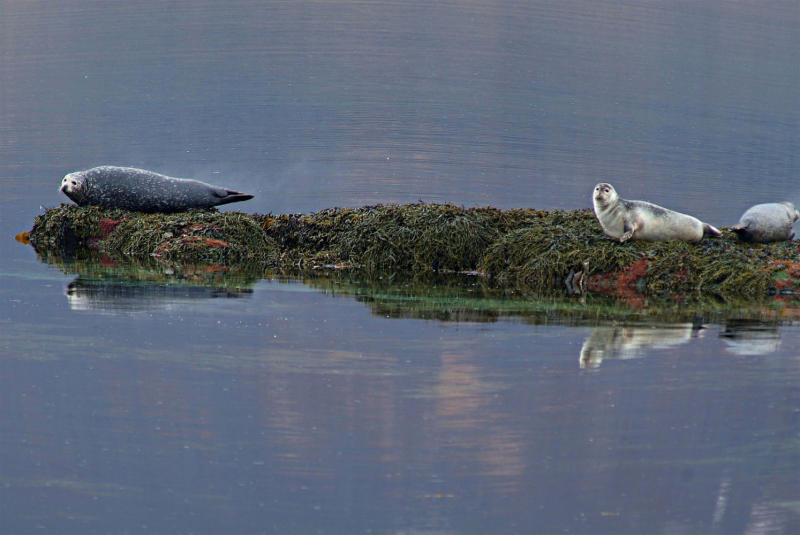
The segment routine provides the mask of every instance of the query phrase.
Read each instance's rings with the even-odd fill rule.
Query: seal
[[[103,166],[68,174],[62,179],[61,191],[79,206],[95,205],[149,213],[170,213],[184,211],[191,208],[207,208],[252,199],[252,195],[190,179],[175,178],[140,169],[125,167]]]
[[[779,203],[769,203],[756,205],[748,209],[741,217],[739,223],[730,229],[738,235],[740,241],[755,243],[766,243],[780,241],[789,241],[794,238],[793,225],[800,218],[800,214],[793,204],[789,202],[781,202]]]
[[[620,198],[614,188],[609,183],[600,183],[594,188],[593,199],[594,211],[606,235],[623,243],[631,239],[651,241],[679,240],[689,242],[700,242],[705,236],[717,237],[721,236],[721,231],[691,216],[677,212],[643,201],[629,201]]]

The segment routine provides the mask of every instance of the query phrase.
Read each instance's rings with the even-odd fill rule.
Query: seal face
[[[623,243],[631,239],[654,241],[679,240],[689,242],[699,242],[706,236],[721,237],[721,231],[691,216],[677,212],[643,201],[629,201],[620,198],[614,188],[608,183],[596,184],[592,198],[595,213],[606,235]]]
[[[124,167],[103,166],[84,171],[67,174],[62,181],[61,190],[65,195],[80,206],[95,205],[151,213],[169,213],[183,211],[192,208],[207,208],[252,199],[252,195],[190,179],[175,178],[140,169]]]
[[[780,241],[788,241],[794,239],[793,225],[800,218],[800,214],[793,204],[789,202],[781,202],[779,203],[769,203],[756,205],[748,209],[741,217],[739,223],[730,229],[736,233],[741,241],[756,243],[766,243]]]

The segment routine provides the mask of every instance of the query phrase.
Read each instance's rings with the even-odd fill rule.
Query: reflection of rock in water
[[[691,323],[661,326],[613,327],[598,327],[593,329],[582,347],[580,357],[580,368],[597,368],[604,359],[629,359],[643,357],[646,349],[664,349],[685,343],[699,332]]]
[[[780,336],[778,326],[773,323],[766,323],[756,320],[729,320],[720,336],[728,346],[727,351],[739,355],[765,355],[773,353],[777,350],[780,344]]]
[[[79,277],[67,286],[67,296],[71,310],[88,311],[99,311],[112,313],[144,310],[167,309],[176,304],[214,298],[235,298],[253,294],[251,289],[227,289],[179,284],[136,283],[124,281],[98,281],[84,280]]]

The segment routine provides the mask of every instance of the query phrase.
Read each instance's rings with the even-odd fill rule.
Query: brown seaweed
[[[763,299],[772,295],[795,294],[800,290],[800,246],[797,241],[766,244],[743,244],[726,228],[721,238],[705,240],[699,243],[634,241],[622,244],[605,236],[591,210],[545,211],[530,209],[501,210],[491,207],[464,208],[452,204],[413,204],[328,209],[309,214],[256,215],[210,209],[171,214],[147,214],[63,204],[36,218],[29,240],[40,254],[74,254],[83,247],[98,251],[117,261],[148,259],[170,264],[235,266],[249,265],[298,273],[320,270],[347,270],[368,279],[423,279],[438,273],[468,273],[482,276],[482,285],[542,293],[561,291],[568,274],[584,288],[630,300],[667,296],[679,300],[698,295],[713,295],[723,299]]]

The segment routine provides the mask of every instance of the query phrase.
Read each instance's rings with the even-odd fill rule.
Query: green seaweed
[[[423,274],[440,270],[460,271],[474,269],[481,260],[486,248],[504,233],[524,225],[534,217],[535,211],[517,210],[505,212],[491,207],[465,208],[450,204],[432,204],[419,203],[406,205],[381,205],[358,208],[334,208],[307,215],[275,216],[271,214],[262,217],[265,231],[281,245],[283,264],[300,267],[318,265],[341,264],[370,272]]]
[[[332,208],[309,214],[255,215],[211,210],[193,210],[176,214],[144,214],[92,207],[61,205],[37,217],[29,239],[40,255],[78,256],[82,247],[100,251],[117,262],[152,260],[165,264],[253,266],[259,269],[275,268],[286,273],[307,274],[316,270],[346,270],[357,272],[363,280],[425,280],[442,273],[470,273],[482,275],[481,285],[539,293],[557,293],[565,289],[565,279],[571,272],[583,275],[581,286],[630,299],[671,296],[683,300],[709,294],[725,300],[762,299],[781,293],[797,293],[800,288],[800,252],[797,241],[768,244],[742,244],[727,228],[720,239],[706,239],[699,243],[632,241],[622,244],[605,236],[591,209],[547,212],[530,209],[501,210],[491,207],[464,208],[451,204],[417,204],[381,205],[352,208]]]
[[[85,248],[97,250],[118,261],[158,258],[168,263],[231,265],[253,263],[267,264],[278,262],[278,245],[262,231],[261,225],[253,216],[239,212],[220,212],[214,209],[189,211],[175,214],[147,214],[97,207],[81,207],[63,204],[37,217],[30,235],[31,244],[42,255],[54,254],[70,257]]]
[[[119,220],[131,213],[122,210],[101,208],[97,206],[81,207],[69,204],[62,204],[58,207],[49,209],[43,214],[35,218],[33,228],[30,233],[30,242],[37,251],[54,251],[67,256],[76,249],[86,246],[89,240],[100,235],[99,223],[102,219]]]
[[[533,221],[531,225],[508,233],[490,247],[478,268],[497,278],[500,283],[520,285],[537,290],[543,290],[559,287],[570,270],[581,271],[587,264],[590,273],[602,273],[621,269],[640,259],[642,246],[637,242],[622,245],[605,237],[593,213],[589,209],[567,212],[559,211],[547,213]]]
[[[167,262],[189,262],[195,264],[218,264],[230,265],[246,263],[273,263],[277,261],[278,245],[263,232],[259,223],[254,217],[238,212],[221,213],[215,210],[192,210],[183,213],[173,214],[141,214],[124,220],[99,244],[99,250],[110,255],[122,255],[139,259],[155,256]]]

